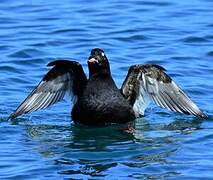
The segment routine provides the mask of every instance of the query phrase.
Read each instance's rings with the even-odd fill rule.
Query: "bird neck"
[[[102,70],[101,72],[89,73],[89,78],[100,77],[104,77],[102,78],[106,77],[110,77],[111,75],[111,74],[110,70]]]
[[[106,69],[101,69],[100,71],[100,69],[97,71],[91,71],[93,72],[89,71],[89,78],[94,77],[99,77],[97,76],[104,77],[111,76],[111,72],[109,68],[104,68]]]

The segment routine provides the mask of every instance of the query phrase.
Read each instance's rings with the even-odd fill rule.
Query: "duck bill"
[[[92,64],[97,63],[98,63],[98,60],[93,57],[91,57],[88,59],[88,63],[94,63]]]

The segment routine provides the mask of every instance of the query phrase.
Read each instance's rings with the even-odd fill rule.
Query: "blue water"
[[[187,179],[200,178],[213,179],[213,104],[213,0],[191,0],[185,1],[175,0],[171,1],[161,0],[121,1],[117,0],[99,1],[68,0],[50,1],[1,0],[0,5],[0,115],[0,179],[117,179]],[[182,115],[152,106],[146,110],[146,117],[136,120],[134,135],[126,133],[118,126],[102,128],[88,128],[75,126],[70,119],[70,103],[65,101],[44,110],[20,117],[14,122],[8,122],[7,117],[36,85],[47,71],[46,65],[49,61],[59,58],[77,58],[88,74],[86,63],[90,50],[95,47],[99,47],[104,49],[110,61],[113,77],[119,87],[122,83],[130,65],[141,63],[156,63],[165,67],[173,78],[209,116],[208,120],[202,121],[190,116]]]

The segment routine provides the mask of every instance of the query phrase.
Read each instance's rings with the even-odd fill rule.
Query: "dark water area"
[[[0,115],[0,179],[155,179],[213,179],[213,115],[213,1],[209,0],[171,1],[162,0],[152,1],[147,0],[137,1],[89,1],[73,0],[47,1],[1,0],[0,5]],[[78,59],[88,74],[86,63],[90,50],[96,46],[104,49],[110,61],[112,74],[119,87],[122,83],[131,64],[156,63],[166,68],[172,77],[209,116],[207,120],[203,121],[193,117],[171,112],[152,105],[145,112],[145,117],[135,120],[135,132],[131,134],[126,133],[118,126],[99,128],[93,128],[79,127],[72,123],[70,115],[70,101],[63,101],[46,110],[42,110],[19,118],[14,122],[8,122],[7,117],[36,85],[47,71],[46,65],[49,61],[59,58],[71,58]]]

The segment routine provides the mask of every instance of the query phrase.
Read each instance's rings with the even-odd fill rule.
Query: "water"
[[[54,1],[23,1],[2,0],[0,4],[0,51],[1,55],[0,74],[0,179],[7,179],[103,179],[172,179],[213,178],[213,132],[213,112],[213,82],[212,78],[213,70],[213,1],[209,0],[173,1],[160,0],[156,1],[84,1],[70,1],[66,0]],[[8,116],[40,80],[47,71],[46,65],[49,61],[59,58],[77,58],[88,74],[86,63],[90,50],[95,47],[99,47],[104,49],[110,61],[113,77],[119,87],[122,83],[130,65],[141,63],[156,63],[165,67],[174,79],[209,116],[208,120],[202,121],[190,116],[182,115],[151,106],[146,112],[146,117],[136,120],[134,135],[121,131],[122,127],[90,128],[78,127],[70,121],[70,103],[62,102],[51,108],[20,117],[14,123],[6,121]]]

